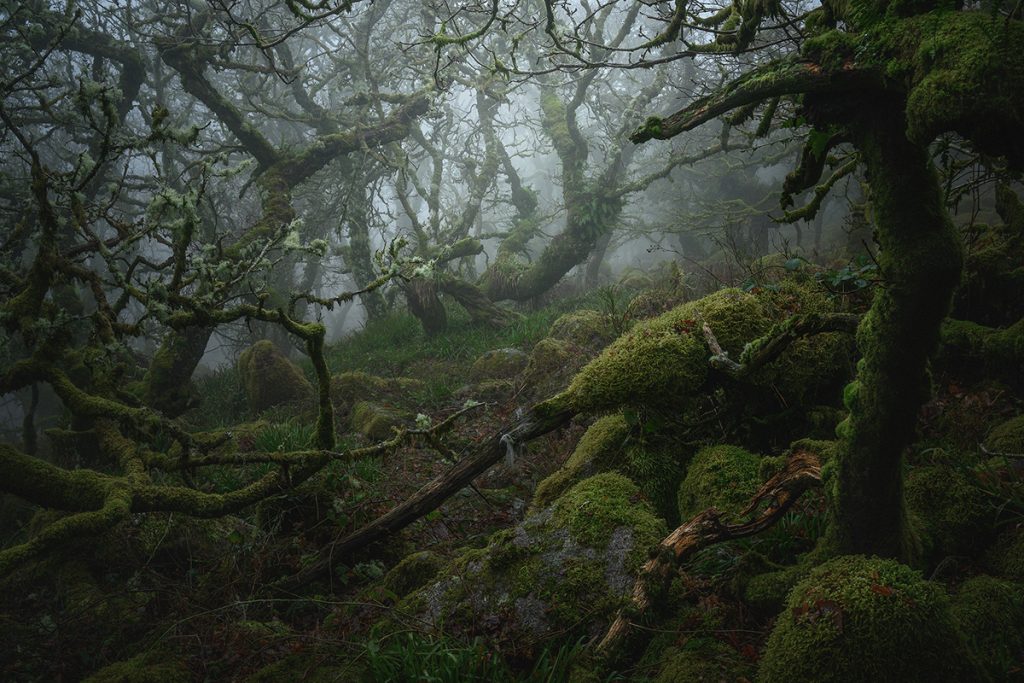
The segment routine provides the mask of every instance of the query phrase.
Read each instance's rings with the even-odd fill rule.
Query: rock
[[[594,352],[608,345],[616,336],[606,316],[598,311],[585,309],[561,315],[552,325],[548,336],[553,339],[561,340]]]
[[[410,395],[422,392],[425,388],[424,382],[415,379],[402,377],[396,378],[385,378],[358,371],[338,373],[331,378],[331,394],[337,411],[342,414],[346,414],[360,401],[384,402],[398,404],[415,403]]]
[[[934,561],[950,555],[973,555],[991,539],[992,531],[993,511],[984,493],[973,484],[961,470],[946,464],[911,468],[905,483],[905,498],[910,516],[920,527],[927,557]]]
[[[971,578],[963,583],[953,600],[952,613],[957,624],[963,632],[969,648],[994,681],[1010,680],[1020,672],[1021,654],[1024,650],[1024,588],[1019,584],[982,575]]]
[[[948,598],[940,585],[923,580],[919,573],[895,561],[861,556],[843,556],[822,564],[794,588],[770,636],[758,671],[758,682],[817,683],[863,681],[947,682],[985,680],[969,656],[963,639],[953,619]]]
[[[702,449],[692,458],[685,477],[678,489],[678,508],[681,519],[689,519],[710,507],[715,507],[728,516],[733,516],[745,508],[750,499],[757,491],[761,485],[759,456],[736,446],[720,445]]]
[[[1024,414],[997,425],[988,435],[985,440],[985,448],[992,454],[1024,454]]]
[[[400,598],[423,586],[436,576],[444,564],[443,559],[435,552],[426,550],[413,553],[405,557],[386,574],[383,580],[384,587]]]
[[[630,593],[638,568],[650,550],[666,534],[666,526],[640,498],[638,488],[622,475],[605,473],[580,482],[544,510],[530,516],[516,527],[495,533],[485,548],[468,550],[446,566],[435,578],[406,598],[396,608],[399,615],[406,615],[451,634],[500,636],[505,641],[519,644],[571,642],[584,635],[596,635]]]
[[[523,374],[523,381],[531,397],[541,399],[555,394],[564,389],[576,371],[584,364],[585,360],[574,354],[573,348],[567,342],[546,337],[536,344],[530,354],[527,366]]]
[[[513,348],[503,348],[484,352],[473,364],[471,370],[471,377],[478,380],[512,379],[521,373],[528,364],[529,356],[521,350]]]
[[[311,401],[313,396],[313,387],[303,374],[301,369],[284,356],[270,340],[261,340],[242,353],[237,362],[249,406],[255,413],[280,405],[301,403]]]
[[[367,401],[360,401],[352,408],[351,427],[373,441],[383,441],[394,437],[394,429],[407,426],[409,419],[405,413]]]

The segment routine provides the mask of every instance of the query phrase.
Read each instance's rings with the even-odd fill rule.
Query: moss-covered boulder
[[[452,397],[458,400],[473,400],[487,402],[499,402],[507,400],[515,394],[517,390],[516,381],[504,379],[487,379],[471,385],[465,385],[453,392]]]
[[[552,324],[548,336],[554,339],[562,340],[579,347],[592,350],[599,350],[611,342],[616,336],[606,316],[598,311],[585,309],[563,314]]]
[[[930,559],[937,560],[949,555],[972,555],[991,540],[994,519],[993,510],[982,491],[978,489],[962,470],[947,465],[935,465],[912,468],[905,482],[905,497],[911,518],[919,525],[925,552]]]
[[[531,509],[537,511],[548,506],[574,484],[590,476],[613,469],[620,458],[631,430],[624,417],[620,412],[599,418],[591,425],[580,439],[571,455],[561,467],[539,483],[534,493]]]
[[[1024,414],[997,425],[988,435],[985,440],[985,447],[990,453],[1007,454],[1024,454]]]
[[[578,483],[544,510],[527,517],[519,526],[493,534],[486,548],[466,550],[427,584],[404,599],[396,608],[400,621],[403,615],[451,634],[497,636],[520,647],[541,643],[571,642],[584,635],[596,635],[629,594],[638,569],[652,547],[666,534],[666,526],[640,497],[636,486],[620,474],[604,473]]]
[[[403,597],[424,585],[436,576],[444,565],[443,559],[435,552],[426,550],[413,553],[405,557],[386,574],[383,580],[383,586],[397,597]]]
[[[1024,669],[1024,588],[1020,584],[982,575],[965,581],[953,599],[952,608],[953,618],[963,633],[968,646],[979,663],[995,681],[1011,680]]]
[[[586,360],[580,358],[571,345],[567,342],[550,338],[546,338],[539,341],[531,351],[526,368],[522,376],[524,384],[529,394],[536,398],[545,398],[561,391],[569,382],[574,374]]]
[[[725,397],[737,410],[763,414],[772,410],[792,413],[793,406],[819,402],[820,396],[832,400],[851,373],[852,334],[821,334],[795,341],[778,358],[745,378],[743,382],[721,385],[722,374],[712,371],[709,361],[711,351],[703,328],[710,329],[722,350],[737,360],[750,343],[760,339],[795,314],[828,312],[833,304],[808,287],[789,283],[773,289],[750,293],[727,288],[640,323],[614,341],[576,374],[563,395],[551,404],[577,412],[601,412],[630,406],[684,414],[713,389],[725,389]]]
[[[644,499],[651,503],[658,515],[672,525],[679,521],[676,506],[676,491],[683,475],[685,462],[690,453],[688,449],[668,440],[651,438],[641,439],[622,413],[616,413],[599,418],[587,430],[566,462],[537,486],[531,506],[532,511],[543,508],[574,484],[590,476],[605,472],[615,472],[625,476],[635,483]]]
[[[819,566],[794,589],[770,636],[757,675],[762,683],[915,681],[925,682],[985,680],[983,673],[973,664],[950,610],[950,600],[939,585],[923,580],[919,573],[895,561],[861,556],[842,556]]]
[[[376,441],[382,441],[394,437],[394,430],[409,425],[409,416],[402,412],[367,401],[360,401],[353,407],[351,415],[351,428],[369,439]]]
[[[678,489],[678,506],[681,519],[688,519],[710,507],[714,507],[729,516],[733,516],[745,508],[750,499],[757,491],[761,483],[761,457],[736,446],[718,445],[703,449],[694,456]]]
[[[282,404],[297,404],[313,400],[313,388],[300,369],[286,357],[268,340],[261,340],[243,352],[238,359],[238,369],[242,379],[249,407],[256,413]]]
[[[359,401],[369,401],[388,404],[409,405],[415,403],[414,396],[425,390],[425,383],[419,380],[405,377],[385,378],[358,371],[335,374],[331,379],[331,393],[336,411],[343,415],[348,414]]]
[[[471,377],[476,380],[512,379],[521,373],[527,366],[529,356],[521,350],[513,348],[503,348],[486,352],[476,359],[471,368]]]

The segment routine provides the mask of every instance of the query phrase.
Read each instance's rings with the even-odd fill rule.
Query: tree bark
[[[857,332],[857,342],[862,355],[856,381],[843,392],[851,415],[839,428],[841,438],[831,504],[833,516],[833,540],[840,553],[860,553],[909,559],[916,549],[908,529],[903,499],[902,453],[913,440],[918,410],[929,397],[928,360],[936,348],[941,324],[948,312],[963,264],[962,244],[942,202],[941,189],[926,147],[908,141],[902,107],[874,104],[851,128],[867,168],[881,252],[878,260],[884,281]]]

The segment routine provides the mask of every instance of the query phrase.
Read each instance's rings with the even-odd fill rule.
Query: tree
[[[956,133],[986,155],[1003,156],[1016,169],[1024,162],[1024,138],[1020,134],[1024,113],[1024,29],[1018,16],[931,2],[853,2],[843,5],[827,3],[803,18],[810,37],[799,50],[752,68],[718,90],[665,117],[652,117],[631,136],[634,142],[671,138],[735,109],[754,106],[781,97],[799,97],[803,114],[812,126],[801,167],[789,179],[786,192],[803,191],[819,181],[830,149],[848,140],[856,149],[869,181],[884,282],[857,334],[861,357],[856,380],[844,393],[850,417],[839,427],[842,443],[831,477],[834,546],[837,551],[911,558],[915,543],[906,519],[902,494],[902,453],[912,440],[918,410],[929,394],[928,359],[935,349],[962,267],[961,240],[949,217],[928,147],[941,134]]]

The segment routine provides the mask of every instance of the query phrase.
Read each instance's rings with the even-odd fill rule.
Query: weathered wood
[[[757,534],[777,522],[804,492],[821,482],[821,465],[817,454],[801,450],[791,455],[784,470],[771,478],[760,488],[739,516],[750,518],[742,524],[727,524],[722,521],[722,514],[715,508],[706,509],[670,533],[660,544],[656,553],[641,568],[628,606],[620,610],[606,634],[597,647],[598,654],[608,655],[622,651],[634,633],[636,624],[651,609],[653,592],[667,587],[680,563],[702,549],[721,542]]]

